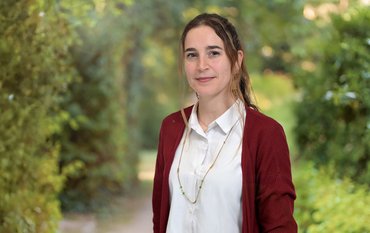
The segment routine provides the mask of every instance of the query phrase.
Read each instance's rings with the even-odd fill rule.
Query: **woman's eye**
[[[186,56],[187,59],[192,59],[198,56],[197,55],[196,53],[187,53]]]
[[[209,54],[210,57],[214,57],[220,55],[220,52],[216,51],[210,51]]]

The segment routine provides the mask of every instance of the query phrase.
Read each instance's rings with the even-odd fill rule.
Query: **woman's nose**
[[[208,61],[207,57],[203,55],[204,56],[199,56],[198,64],[198,68],[201,72],[202,71],[208,68]]]

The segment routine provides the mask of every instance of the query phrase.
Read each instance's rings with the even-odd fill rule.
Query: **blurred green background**
[[[0,233],[59,233],[61,220],[72,213],[90,214],[120,219],[133,210],[131,206],[123,203],[117,214],[114,201],[124,197],[125,203],[137,200],[138,196],[150,196],[154,162],[160,124],[163,117],[181,107],[184,81],[177,68],[179,38],[183,27],[191,18],[202,12],[215,12],[227,17],[237,28],[245,47],[247,65],[258,104],[262,112],[276,119],[284,126],[290,147],[297,198],[295,205],[295,217],[299,225],[299,231],[309,233],[324,232],[357,233],[370,232],[370,192],[370,9],[368,0],[255,0],[186,0],[173,1],[157,0],[73,0],[1,0],[0,5]]]

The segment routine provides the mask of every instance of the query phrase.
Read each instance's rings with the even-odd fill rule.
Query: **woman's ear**
[[[242,50],[238,50],[238,68],[240,68],[242,64],[244,58],[244,54]]]
[[[238,73],[241,67],[244,57],[244,52],[242,50],[238,50],[238,56],[237,61],[234,68],[234,73]]]

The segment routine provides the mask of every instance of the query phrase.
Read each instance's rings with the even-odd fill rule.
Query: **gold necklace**
[[[181,182],[179,172],[180,174],[180,167],[182,159],[183,152],[187,137],[189,128],[187,126],[186,128],[186,132],[184,142],[183,142],[180,156],[177,168],[177,176],[180,188],[180,190],[183,196],[192,204],[193,204],[197,203],[202,186],[205,179],[210,170],[212,169],[216,162],[224,146],[232,131],[234,127],[238,121],[236,121],[230,130],[225,139],[221,147],[216,156],[216,157],[210,166],[207,170],[205,174],[201,180],[198,189],[197,193],[194,200],[191,200],[184,190]]]

